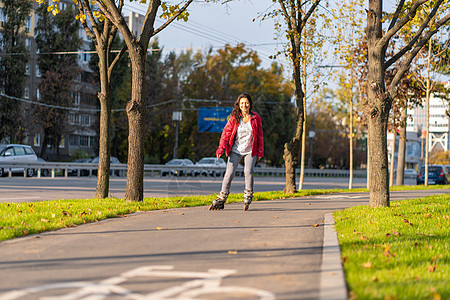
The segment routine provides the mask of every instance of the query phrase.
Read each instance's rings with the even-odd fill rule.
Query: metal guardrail
[[[11,178],[12,172],[7,169],[14,168],[23,168],[24,177],[26,177],[26,169],[32,169],[36,171],[37,177],[41,177],[43,170],[49,170],[49,174],[53,179],[59,173],[66,178],[70,175],[81,177],[81,170],[85,170],[89,173],[86,175],[92,177],[94,172],[98,170],[98,164],[88,163],[52,162],[32,162],[24,163],[2,162],[0,166]],[[169,175],[182,176],[198,174],[199,175],[213,175],[220,176],[226,171],[224,167],[181,166],[170,166],[164,165],[144,164],[144,174],[148,176],[162,176],[165,174]],[[350,170],[325,169],[305,169],[305,177],[350,177]],[[255,167],[254,172],[255,176],[277,176],[281,177],[285,176],[285,168],[261,167]],[[119,175],[126,176],[127,164],[111,164],[110,168],[112,172],[110,176],[115,177]],[[353,177],[358,178],[366,178],[366,170],[353,170]],[[236,176],[243,176],[243,167],[239,166],[236,172]],[[300,169],[296,169],[296,175],[300,177]]]

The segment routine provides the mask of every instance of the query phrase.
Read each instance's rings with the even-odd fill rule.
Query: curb
[[[320,295],[319,299],[324,300],[332,299],[341,300],[348,299],[347,289],[343,270],[341,262],[341,254],[336,232],[334,226],[335,222],[332,213],[327,213],[325,216],[323,246],[320,285]]]

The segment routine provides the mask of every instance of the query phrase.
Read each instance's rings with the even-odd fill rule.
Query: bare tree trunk
[[[300,76],[294,76],[296,83],[296,87],[297,115],[297,123],[295,136],[291,140],[285,144],[284,149],[284,158],[286,170],[286,185],[284,191],[286,193],[295,193],[296,191],[295,169],[298,164],[301,148],[301,142],[303,130],[304,118],[303,100],[304,96],[303,90],[301,89]],[[294,67],[294,71],[299,68]]]
[[[431,55],[431,41],[427,44],[429,45],[428,50],[427,72],[426,83],[426,130],[425,161],[425,176],[424,185],[428,187],[428,179],[429,152],[429,103],[431,90],[430,85],[430,77]]]
[[[385,57],[383,48],[378,45],[378,41],[382,38],[382,28],[380,20],[382,19],[382,1],[369,1],[369,9],[367,17],[368,62],[369,60],[368,75],[368,101],[367,112],[369,128],[370,141],[369,145],[370,157],[370,198],[369,202],[371,207],[388,207],[390,203],[389,195],[388,174],[387,141],[386,139],[387,133],[387,124],[391,102],[388,93],[386,93],[384,77],[384,65]]]
[[[407,102],[405,99],[404,107],[402,110],[400,118],[400,129],[399,140],[398,153],[397,164],[396,181],[396,185],[404,185],[404,177],[405,163],[406,141],[406,130],[407,108]]]
[[[392,147],[391,160],[390,165],[390,169],[389,174],[390,172],[389,181],[389,186],[393,186],[394,179],[394,175],[395,157],[396,139],[396,133],[395,128],[392,133],[393,134]]]
[[[305,169],[305,161],[306,135],[306,125],[305,127],[306,119],[306,115],[303,127],[302,139],[301,156],[301,162],[300,175],[299,186],[299,190],[301,190],[303,189],[303,185]]]
[[[349,173],[350,171],[349,178],[349,189],[352,189],[353,185],[353,159],[354,161],[353,154],[353,92],[351,93],[350,106],[350,111],[349,115],[350,119],[349,132],[350,130],[349,136],[350,160]],[[352,82],[351,86],[353,87],[353,79]],[[353,78],[353,73],[352,76]]]
[[[145,67],[145,55],[139,55],[140,52],[145,51],[140,48],[139,49],[129,50],[130,57],[132,65],[132,92],[131,99],[127,104],[126,110],[129,122],[129,135],[128,140],[129,144],[128,153],[128,162],[127,183],[125,197],[127,201],[143,201],[143,194],[144,190],[143,186],[144,168],[144,140],[145,118],[146,109],[145,104],[145,98],[143,96],[145,81],[144,83]]]
[[[369,189],[370,187],[370,156],[369,145],[370,141],[369,139],[369,135],[367,132],[367,142],[366,149],[367,153],[366,158],[366,188]]]
[[[111,100],[110,81],[108,77],[108,66],[107,55],[104,55],[101,50],[96,52],[99,53],[99,62],[98,64],[100,76],[100,93],[97,95],[100,102],[100,116],[99,151],[99,160],[97,176],[97,185],[95,197],[100,199],[108,197],[109,189],[110,162],[111,150],[110,143],[111,145]]]

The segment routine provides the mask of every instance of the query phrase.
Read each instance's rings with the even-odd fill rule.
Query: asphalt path
[[[135,213],[128,216],[8,241],[0,242],[0,300],[15,299],[264,299],[319,299],[320,295],[324,228],[323,223],[325,214],[349,207],[368,203],[368,193],[344,193],[254,202],[246,213],[242,209],[242,203],[228,204],[223,211],[210,211],[205,207],[198,207]],[[450,192],[446,190],[435,190],[391,192],[391,199],[396,200]],[[330,275],[337,270],[326,270]]]
[[[62,199],[72,199],[93,198],[95,194],[97,181],[97,177],[71,177],[67,178],[59,177],[53,179],[48,177],[42,178],[25,178],[18,176],[10,178],[0,178],[0,202],[27,202]],[[146,177],[144,180],[144,197],[161,197],[195,195],[204,195],[218,193],[221,187],[222,177],[172,177]],[[307,177],[304,181],[304,189],[340,188],[344,189],[348,189],[348,178],[315,178]],[[272,191],[283,190],[285,186],[285,177],[255,177],[255,192]],[[117,178],[110,179],[110,196],[124,198],[126,186],[126,178]],[[244,187],[244,181],[243,177],[235,177],[231,187],[231,193],[243,193]],[[366,187],[366,180],[362,178],[354,178],[354,182],[353,187]],[[415,185],[415,179],[406,179],[405,185]]]

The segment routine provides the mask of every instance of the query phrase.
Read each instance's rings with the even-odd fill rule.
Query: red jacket
[[[223,131],[220,139],[219,146],[216,152],[216,155],[222,155],[225,149],[226,156],[229,156],[235,140],[235,137],[239,123],[233,114],[228,121]],[[264,152],[263,137],[261,118],[257,113],[251,112],[251,117],[250,121],[253,132],[252,143],[252,151],[251,155],[254,156],[263,157]]]

